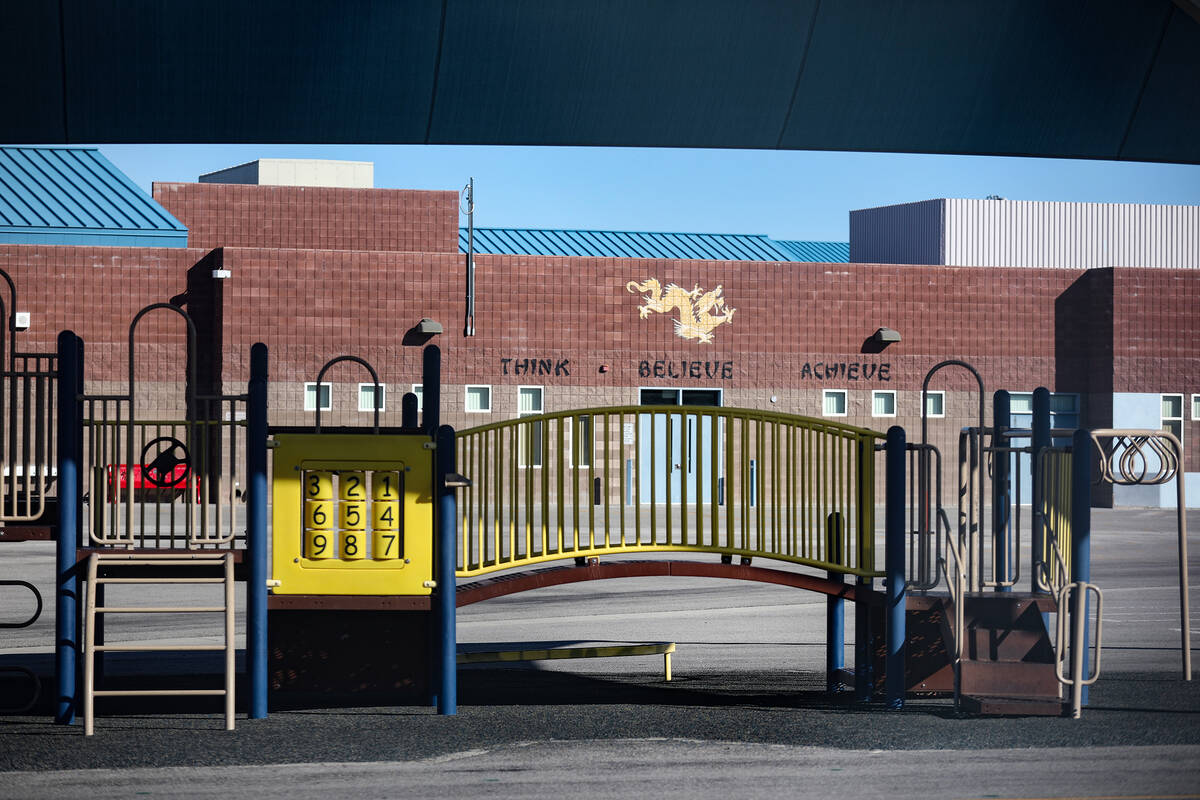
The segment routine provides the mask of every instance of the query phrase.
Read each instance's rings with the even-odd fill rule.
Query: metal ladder
[[[234,598],[234,555],[231,551],[149,554],[141,553],[91,553],[88,559],[86,603],[86,621],[83,701],[84,733],[90,736],[94,731],[94,698],[106,696],[223,696],[225,700],[225,730],[234,730],[235,677]],[[185,651],[225,651],[224,689],[129,689],[99,690],[95,688],[95,659],[98,652],[180,652]],[[96,644],[96,621],[99,614],[152,614],[156,613],[222,613],[224,617],[224,644],[161,645],[157,644]],[[109,584],[146,585],[153,584],[174,585],[223,584],[223,605],[199,606],[101,606],[97,604],[98,587]],[[133,574],[104,575],[105,570]],[[222,574],[211,575],[219,567]]]

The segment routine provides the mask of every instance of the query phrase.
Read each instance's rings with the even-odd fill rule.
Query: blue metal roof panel
[[[93,148],[33,147],[0,147],[0,241],[12,242],[51,241],[62,244],[96,244],[98,235],[111,246],[133,245],[148,238],[168,246],[186,246],[187,229]]]
[[[474,228],[474,252],[481,254],[513,254],[591,257],[690,259],[711,260],[845,263],[849,261],[849,243],[834,242],[777,241],[760,234],[721,234],[609,231],[565,229]],[[460,253],[467,251],[467,231],[460,228]]]
[[[849,242],[826,242],[773,240],[771,242],[790,256],[789,260],[804,262],[827,263],[849,263]]]

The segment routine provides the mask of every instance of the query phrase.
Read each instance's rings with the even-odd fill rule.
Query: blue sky
[[[778,239],[847,241],[849,210],[942,197],[985,197],[993,194],[1016,200],[1115,202],[1200,205],[1200,166],[1025,158],[792,151],[545,147],[233,145],[100,145],[104,155],[148,192],[152,181],[195,181],[199,175],[259,158],[323,158],[374,162],[376,188],[460,190],[471,176],[475,178],[477,226],[762,234]]]

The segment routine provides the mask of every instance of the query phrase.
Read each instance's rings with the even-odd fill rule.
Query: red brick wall
[[[146,305],[182,298],[187,288],[187,271],[206,257],[204,250],[169,248],[126,248],[0,245],[0,267],[10,275],[17,288],[16,310],[31,312],[31,329],[17,334],[17,346],[21,351],[54,352],[59,331],[72,330],[84,339],[86,351],[85,374],[89,381],[124,380],[128,372],[128,333],[134,315]],[[138,326],[136,343],[139,351],[137,379],[151,380],[181,380],[186,338],[181,318],[169,311],[151,313]],[[3,294],[6,307],[9,303],[7,289]]]
[[[312,380],[325,360],[344,353],[368,358],[392,388],[420,381],[420,347],[411,346],[410,330],[423,316],[437,319],[447,331],[434,340],[444,351],[446,384],[537,385],[557,395],[554,408],[635,401],[638,386],[723,388],[727,404],[765,405],[773,393],[789,399],[776,410],[817,414],[823,388],[849,389],[858,424],[913,426],[919,407],[916,393],[927,370],[942,359],[962,358],[980,369],[989,396],[997,387],[1026,392],[1037,386],[1084,394],[1085,425],[1108,425],[1112,392],[1200,393],[1200,272],[1156,269],[1076,270],[954,268],[892,265],[788,264],[502,256],[478,256],[476,337],[463,336],[465,279],[463,259],[457,254],[231,248],[209,254],[205,249],[88,248],[0,245],[0,264],[19,286],[18,310],[32,312],[33,328],[19,337],[20,349],[51,350],[59,329],[72,328],[87,341],[89,379],[125,380],[128,324],[138,308],[174,298],[195,310],[220,307],[200,345],[217,350],[226,391],[239,391],[246,379],[249,345],[259,340],[271,345],[273,381],[296,383]],[[673,314],[638,315],[643,293],[627,291],[627,282],[649,278],[707,290],[719,285],[735,319],[714,329],[710,345],[675,336]],[[182,329],[168,314],[155,314],[139,332],[139,366],[167,381],[181,362]],[[898,390],[905,409],[895,420],[869,418],[870,390]],[[880,352],[860,352],[879,326],[897,329],[904,339]],[[974,388],[963,370],[942,372],[930,387],[955,392]],[[955,426],[974,411],[974,397],[960,394],[950,412]],[[369,378],[345,364],[330,379],[351,385]],[[820,375],[829,363],[848,365],[836,378]],[[1184,438],[1200,442],[1189,412]],[[461,396],[447,398],[447,413],[461,411]],[[217,265],[232,271],[228,280],[210,278]]]
[[[1188,471],[1196,472],[1200,463],[1200,421],[1191,416],[1191,396],[1200,393],[1200,271],[1149,269],[1114,269],[1114,374],[1115,392],[1183,393],[1183,427],[1184,461]]]
[[[1115,392],[1179,392],[1200,393],[1200,270],[1135,269],[1114,270],[1114,304]]]
[[[244,247],[457,253],[458,249],[458,196],[456,192],[186,183],[153,183],[153,197],[188,228],[190,248]]]

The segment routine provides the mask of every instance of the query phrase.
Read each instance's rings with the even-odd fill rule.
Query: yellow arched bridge
[[[735,577],[784,583],[852,597],[852,586],[798,573],[748,567],[752,558],[767,558],[863,579],[878,577],[875,548],[876,444],[884,434],[823,419],[754,410],[695,406],[623,406],[545,413],[473,428],[457,433],[457,465],[473,484],[459,496],[458,578],[467,578],[572,558],[587,570],[538,570],[471,584],[460,591],[459,605],[538,586],[603,577],[673,574]],[[597,563],[606,554],[685,553],[719,554],[721,563],[703,564],[673,561]]]

